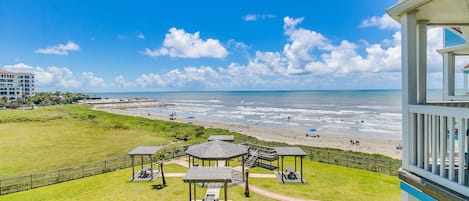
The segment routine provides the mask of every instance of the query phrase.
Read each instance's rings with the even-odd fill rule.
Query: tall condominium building
[[[402,197],[403,201],[429,200],[469,200],[469,95],[460,90],[455,80],[464,70],[465,63],[461,62],[469,53],[469,0],[401,0],[396,4],[387,10],[388,14],[401,24],[402,98],[402,108],[403,144],[402,167],[399,172],[400,186],[402,190]],[[446,28],[445,46],[436,51],[441,55],[442,82],[442,100],[427,100],[427,94],[428,88],[427,81],[432,79],[427,72],[428,59],[435,58],[427,58],[428,50],[428,43],[427,34],[429,27],[435,27]],[[455,40],[454,36],[460,37],[462,40]]]
[[[10,99],[15,99],[19,97],[28,96],[34,96],[35,83],[34,80],[34,74],[25,72],[16,73],[3,70],[0,70],[0,97],[7,97]]]

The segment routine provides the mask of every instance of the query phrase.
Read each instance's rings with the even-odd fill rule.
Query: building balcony
[[[409,153],[408,165],[403,165],[407,171],[437,183],[462,195],[469,197],[469,123],[469,102],[453,102],[438,102],[422,104],[408,105],[409,116],[408,129],[408,139],[411,145],[408,149]]]

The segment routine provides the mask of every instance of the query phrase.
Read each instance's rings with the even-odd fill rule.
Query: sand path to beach
[[[179,118],[174,121],[185,123],[189,123],[207,128],[221,128],[258,138],[259,140],[282,142],[294,145],[295,144],[319,147],[325,147],[369,153],[377,153],[398,159],[402,159],[402,151],[396,149],[396,146],[402,143],[400,140],[392,140],[373,138],[368,138],[358,137],[345,133],[341,133],[321,131],[316,132],[321,136],[318,138],[306,137],[306,132],[297,131],[292,129],[274,128],[255,126],[250,126],[239,124],[208,121],[199,119],[193,119]],[[169,121],[169,117],[155,114],[148,115],[148,113],[138,111],[134,111],[119,109],[101,108],[100,110],[116,114],[135,116],[139,116],[151,119],[155,119]],[[354,145],[350,143],[350,140],[359,141],[361,145]]]

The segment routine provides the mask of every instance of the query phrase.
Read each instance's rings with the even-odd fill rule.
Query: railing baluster
[[[440,119],[440,176],[443,177],[447,177],[445,168],[446,164],[447,143],[447,122],[448,118],[446,117],[441,116]]]
[[[460,120],[458,136],[458,140],[459,144],[458,149],[459,154],[458,159],[459,157],[458,172],[458,182],[460,185],[464,185],[465,181],[465,168],[464,164],[465,160],[465,147],[466,123],[465,119],[461,118]]]
[[[455,118],[453,117],[451,117],[451,127],[449,135],[449,169],[448,178],[450,181],[454,181],[454,150],[455,152],[454,141],[455,123]]]
[[[432,159],[432,173],[437,174],[437,136],[437,117],[435,114],[432,119],[432,130],[431,135],[432,133],[431,142],[431,147],[432,153],[431,151]]]
[[[423,153],[424,157],[424,169],[428,171],[429,169],[429,133],[431,120],[431,115],[425,115],[424,126],[424,132],[423,139],[424,149]]]
[[[417,117],[417,139],[417,167],[422,168],[423,166],[423,138],[424,130],[423,128],[425,124],[424,123],[425,116],[422,114],[418,114]]]

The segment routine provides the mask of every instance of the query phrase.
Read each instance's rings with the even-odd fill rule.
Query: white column
[[[426,103],[426,98],[427,82],[426,84],[427,75],[426,70],[427,72],[427,26],[428,20],[419,20],[417,26],[417,31],[418,29],[417,36],[418,47],[417,50],[417,59],[418,75],[417,80],[418,78],[418,103],[423,104],[421,103]]]
[[[455,94],[455,58],[454,54],[450,53],[444,53],[443,58],[443,99],[447,101],[448,101],[452,99],[448,96],[454,96]]]
[[[460,185],[464,185],[465,179],[465,168],[464,164],[465,160],[465,143],[466,127],[466,123],[465,119],[460,119],[459,129],[458,134],[458,148],[459,154],[458,159],[459,157],[458,172],[458,182]]]
[[[403,168],[409,168],[410,161],[414,161],[415,155],[414,150],[409,147],[416,144],[414,143],[409,143],[415,134],[415,115],[409,113],[408,104],[417,104],[417,84],[416,50],[417,46],[416,39],[416,11],[401,15],[401,38],[402,46],[401,50],[402,68],[402,109],[403,117],[402,122],[403,130]]]

